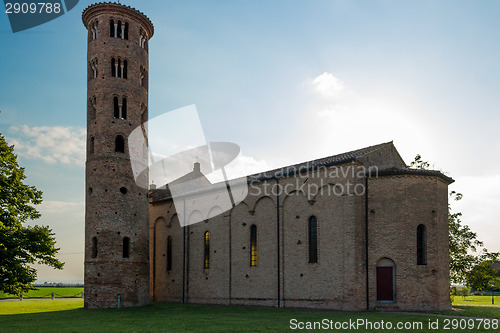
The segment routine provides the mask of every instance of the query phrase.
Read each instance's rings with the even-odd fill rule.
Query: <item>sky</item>
[[[500,38],[500,1],[376,1],[281,1],[275,0],[235,1],[125,0],[120,3],[137,8],[148,16],[154,24],[155,33],[149,44],[149,118],[195,104],[207,140],[233,142],[241,147],[238,171],[252,173],[336,154],[392,140],[408,165],[418,153],[436,170],[440,170],[457,180],[449,189],[463,193],[463,200],[451,203],[453,210],[463,212],[462,221],[472,228],[490,251],[500,251],[500,231],[497,210],[500,203],[500,139],[498,132],[500,121]],[[42,218],[32,223],[49,224],[55,232],[61,260],[67,262],[63,271],[39,266],[38,281],[83,281],[84,207],[84,165],[85,161],[87,32],[81,21],[81,11],[93,2],[81,0],[75,8],[57,19],[23,32],[12,33],[6,13],[0,12],[0,131],[15,148],[20,164],[26,168],[27,183],[43,191]]]

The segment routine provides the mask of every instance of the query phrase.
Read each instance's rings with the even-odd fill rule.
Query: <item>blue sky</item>
[[[500,199],[500,140],[497,133],[500,122],[500,59],[500,2],[495,1],[208,1],[121,1],[144,12],[154,22],[155,34],[150,42],[150,79],[149,108],[150,118],[195,103],[208,141],[232,141],[240,145],[245,163],[241,170],[251,172],[322,157],[392,140],[408,164],[418,152],[437,169],[445,171],[456,180],[451,189],[464,193],[464,199],[452,207],[463,212],[463,221],[476,231],[488,249],[500,251],[497,210]],[[81,21],[81,13],[92,1],[81,1],[74,9],[56,20],[23,32],[12,34],[5,12],[0,13],[0,130],[16,148],[21,164],[26,167],[28,182],[44,191],[43,218],[37,223],[50,224],[56,233],[62,259],[68,263],[63,271],[40,268],[39,280],[83,280],[84,174],[86,111],[86,31]]]

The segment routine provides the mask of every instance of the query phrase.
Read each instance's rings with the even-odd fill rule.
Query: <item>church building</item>
[[[376,310],[394,311],[449,310],[448,195],[448,185],[454,181],[439,171],[409,169],[393,144],[389,142],[245,177],[232,187],[228,181],[213,184],[204,176],[204,165],[194,160],[192,171],[179,179],[154,189],[146,189],[143,184],[149,184],[149,174],[134,174],[130,155],[143,156],[133,162],[148,166],[147,148],[149,41],[154,33],[153,24],[144,14],[133,8],[116,3],[97,3],[86,8],[81,16],[88,31],[86,205],[85,230],[85,308],[107,308],[145,305],[152,302],[215,304],[299,308],[315,308],[353,311]],[[135,128],[140,128],[146,141],[142,153],[133,150],[127,139]],[[231,199],[229,208],[221,203],[223,197]],[[184,183],[189,190],[174,193],[173,188],[182,189]]]

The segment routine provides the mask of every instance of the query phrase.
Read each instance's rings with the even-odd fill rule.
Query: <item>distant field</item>
[[[492,304],[492,297],[490,296],[469,296],[464,299],[462,296],[455,296],[453,301],[453,305],[486,305],[491,306]],[[495,295],[494,298],[494,303],[496,306],[500,306],[500,295]]]
[[[61,297],[65,298],[70,297],[81,297],[81,293],[83,292],[83,287],[40,287],[36,290],[32,290],[27,293],[23,294],[23,298],[51,298],[51,293],[53,292],[56,298],[61,298]],[[19,298],[19,295],[15,295],[7,294],[0,292],[0,299],[13,298]]]
[[[312,331],[312,329],[300,330],[290,328],[290,320],[295,319],[299,322],[320,322],[324,320],[340,323],[360,320],[374,324],[384,321],[385,325],[389,323],[393,325],[393,329],[368,329],[362,326],[355,329],[333,329],[329,331],[338,332],[430,332],[434,333],[463,332],[499,332],[498,328],[492,327],[493,320],[489,320],[489,328],[477,328],[479,320],[465,318],[453,319],[475,325],[473,329],[444,329],[445,320],[451,319],[423,314],[399,314],[370,312],[366,313],[353,313],[333,311],[257,308],[199,305],[167,304],[155,303],[144,307],[136,308],[96,310],[83,310],[83,299],[61,299],[52,300],[0,301],[0,331],[11,332],[208,332],[275,332]],[[500,307],[456,306],[461,310],[448,313],[455,316],[486,318],[496,318],[496,324],[500,318]],[[408,324],[421,323],[422,329],[405,328],[396,329],[398,323]],[[439,329],[433,329],[428,327],[430,322],[439,322]]]

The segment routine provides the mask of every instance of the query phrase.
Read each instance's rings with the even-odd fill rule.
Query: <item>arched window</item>
[[[123,258],[129,258],[130,254],[130,238],[128,237],[124,237],[123,242]]]
[[[426,250],[426,229],[425,225],[421,224],[417,226],[417,265],[426,265],[427,263]]]
[[[110,22],[110,37],[115,37],[115,24],[113,19],[111,19]]]
[[[127,119],[127,99],[124,97],[122,100],[122,108],[120,118],[123,119]]]
[[[125,22],[124,33],[124,39],[128,40],[128,30],[129,26],[127,22]]]
[[[117,77],[122,77],[123,69],[123,64],[121,59],[118,59],[117,62]]]
[[[95,96],[92,98],[90,98],[89,97],[87,107],[88,105],[88,116],[89,120],[95,120],[96,118],[96,98]]]
[[[120,135],[118,135],[115,139],[115,152],[125,153],[125,146],[124,137]]]
[[[118,97],[116,95],[113,99],[113,112],[114,118],[119,119],[127,119],[127,100],[124,96],[120,101]]]
[[[128,79],[127,78],[127,60],[124,60],[123,63],[122,78]]]
[[[250,266],[257,266],[257,229],[256,225],[252,225],[250,229]]]
[[[309,251],[309,263],[317,263],[318,261],[317,237],[317,219],[315,216],[311,216],[309,220],[308,229]]]
[[[114,109],[114,118],[119,118],[120,112],[119,108],[118,97],[115,96],[113,99]]]
[[[89,148],[89,154],[94,154],[94,148],[95,140],[93,136],[90,137]]]
[[[209,269],[210,259],[210,232],[208,231],[206,231],[204,235],[204,269]]]
[[[167,239],[167,263],[166,267],[167,271],[171,271],[172,269],[172,236],[168,236]]]
[[[92,258],[96,258],[98,253],[97,244],[97,239],[98,238],[94,237],[92,239]]]
[[[96,78],[98,75],[98,60],[97,58],[93,58],[89,64],[89,79]]]
[[[119,19],[118,23],[117,32],[117,36],[115,37],[122,38],[123,34],[122,35],[124,27],[125,26],[123,26],[121,21]]]

